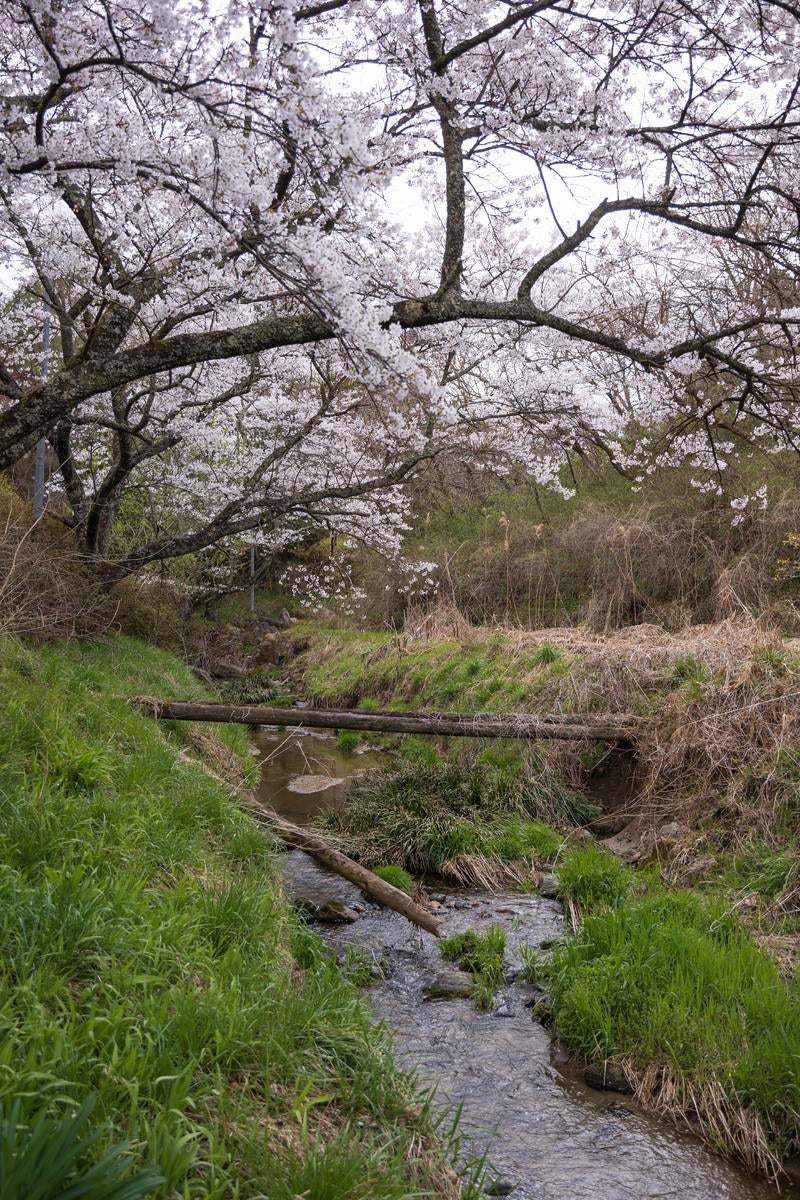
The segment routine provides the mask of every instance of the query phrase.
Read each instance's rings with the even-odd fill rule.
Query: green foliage
[[[522,966],[517,977],[520,981],[532,984],[540,983],[549,977],[549,963],[543,957],[537,948],[522,944],[519,948],[519,954]]]
[[[422,766],[433,766],[441,762],[441,758],[430,737],[413,735],[407,738],[402,744],[400,750],[401,758],[410,763]]]
[[[684,892],[667,895],[662,892],[587,917],[575,939],[553,950],[550,985],[558,1034],[568,1047],[586,1058],[632,1056],[640,1066],[653,1062],[669,1066],[679,1079],[701,1089],[715,1080],[721,1084],[732,1107],[750,1106],[757,1112],[779,1155],[800,1137],[800,997],[796,988],[787,987],[773,963],[759,952],[728,911],[717,905],[704,907],[696,897]]]
[[[400,866],[388,864],[372,868],[374,874],[385,882],[398,889],[405,892],[410,893],[414,886],[414,877]]]
[[[571,850],[560,862],[557,870],[560,894],[588,908],[609,907],[617,904],[627,896],[633,883],[633,872],[610,853],[591,843]]]
[[[538,861],[547,861],[552,859],[558,851],[561,841],[559,835],[550,827],[538,821],[526,821],[512,816],[498,831],[491,834],[486,841],[486,847],[489,852],[496,855],[505,862],[530,857]]]
[[[559,648],[548,643],[543,643],[534,653],[530,659],[531,666],[536,666],[549,665],[557,662],[563,657],[563,651]]]
[[[0,1195],[7,1200],[138,1200],[153,1193],[165,1178],[152,1168],[131,1175],[129,1170],[131,1151],[127,1142],[113,1145],[91,1164],[97,1142],[108,1132],[103,1126],[87,1133],[88,1122],[94,1107],[94,1097],[89,1097],[74,1114],[56,1119],[47,1110],[29,1111],[23,1121],[21,1098],[0,1106]]]
[[[529,809],[538,803],[540,795],[527,778],[470,758],[464,765],[450,761],[429,765],[405,766],[398,770],[373,772],[353,785],[347,805],[320,815],[321,823],[353,840],[368,861],[401,864],[413,874],[444,873],[459,879],[459,856],[479,856],[500,863],[522,858],[545,860],[557,851],[560,841],[558,835],[541,822],[529,819]]]
[[[352,753],[362,742],[362,736],[358,731],[342,729],[338,731],[336,737],[336,744],[338,749],[344,753]]]
[[[702,694],[702,685],[708,682],[710,677],[706,668],[697,662],[696,658],[691,653],[677,658],[674,664],[670,677],[670,682],[676,685],[686,687],[694,697]]]
[[[446,959],[457,963],[460,969],[474,973],[473,998],[478,1008],[491,1008],[495,994],[503,981],[503,967],[505,952],[505,934],[500,926],[490,926],[480,934],[474,930],[468,930],[443,940],[440,944],[441,955]]]
[[[162,1200],[226,1200],[247,1187],[247,1195],[294,1196],[300,1177],[312,1195],[322,1195],[335,1173],[363,1176],[362,1196],[399,1197],[436,1194],[425,1160],[408,1150],[432,1130],[429,1116],[416,1114],[412,1084],[392,1067],[388,1036],[377,1029],[340,971],[294,923],[277,884],[272,841],[186,750],[211,738],[183,724],[158,723],[129,707],[125,695],[203,696],[199,682],[171,656],[123,637],[100,642],[29,650],[7,640],[0,647],[0,1102],[5,1120],[0,1157],[7,1174],[2,1196],[39,1194],[12,1190],[13,1172],[48,1142],[47,1157],[66,1179],[91,1180],[96,1200],[136,1200],[145,1185]],[[269,1132],[289,1119],[298,1125],[302,1144],[295,1160]],[[243,730],[230,729],[223,750],[246,768],[248,742]],[[317,1137],[323,1109],[333,1138]],[[91,1115],[81,1102],[96,1097]]]
[[[738,854],[728,873],[728,880],[732,886],[758,892],[769,900],[774,900],[797,878],[800,871],[797,855],[787,851],[776,851],[759,844],[755,844]]]

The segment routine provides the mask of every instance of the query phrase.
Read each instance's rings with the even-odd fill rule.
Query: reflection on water
[[[280,814],[296,824],[304,824],[322,809],[339,805],[345,797],[350,779],[358,773],[376,767],[386,760],[383,755],[372,751],[362,754],[345,753],[338,748],[335,735],[313,734],[296,729],[281,733],[259,726],[253,733],[253,741],[261,756],[261,782],[257,793],[259,799],[275,808]]]
[[[352,944],[372,954],[386,976],[368,992],[376,1011],[397,1032],[397,1055],[455,1105],[463,1104],[461,1126],[471,1156],[479,1157],[487,1149],[497,1177],[514,1187],[513,1200],[659,1200],[678,1196],[690,1200],[777,1200],[777,1192],[717,1157],[698,1141],[644,1115],[630,1098],[588,1089],[577,1071],[552,1066],[552,1041],[525,1005],[532,992],[525,984],[508,983],[496,1013],[481,1013],[467,1000],[425,1001],[422,988],[444,967],[435,938],[414,928],[400,915],[368,902],[364,915],[353,925],[319,927],[322,934],[342,953]],[[474,925],[502,924],[512,962],[520,944],[534,945],[564,935],[560,905],[537,896],[460,890],[442,894],[441,921],[446,936]],[[337,754],[334,744],[313,738],[292,749],[282,772],[276,759],[267,764],[262,796],[287,816],[297,820],[297,803],[328,801],[328,793],[299,797],[285,790],[291,772],[343,774],[364,761]],[[328,899],[365,903],[361,891],[296,850],[284,856],[288,890],[316,902]],[[789,1188],[780,1194],[798,1200],[800,1193]]]

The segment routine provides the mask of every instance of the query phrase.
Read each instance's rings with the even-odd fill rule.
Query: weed
[[[372,868],[374,874],[387,883],[402,891],[410,893],[414,886],[414,877],[401,867],[394,865],[384,865]]]
[[[492,1008],[494,996],[503,981],[503,966],[505,951],[505,933],[499,926],[490,926],[481,934],[473,930],[468,930],[443,940],[440,945],[442,956],[447,960],[456,962],[460,969],[474,973],[473,998],[479,1008]]]
[[[549,961],[544,959],[538,949],[527,945],[521,945],[518,951],[522,965],[518,975],[520,981],[532,984],[540,983],[548,979],[549,971]]]
[[[401,746],[400,752],[401,758],[410,763],[418,764],[422,766],[433,766],[441,762],[441,757],[429,737],[418,736],[414,735],[407,738]]]
[[[530,664],[534,667],[556,663],[563,657],[563,651],[558,647],[544,642],[530,657]]]
[[[338,730],[336,737],[336,744],[338,749],[344,753],[351,753],[362,743],[362,736],[358,731],[352,730]]]
[[[559,889],[564,898],[570,899],[589,909],[614,906],[628,894],[634,881],[631,870],[609,853],[591,844],[571,850],[560,862],[558,868]]]

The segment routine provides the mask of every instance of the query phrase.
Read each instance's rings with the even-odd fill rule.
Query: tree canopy
[[[798,298],[800,9],[788,0],[497,0],[274,0],[270,4],[174,0],[131,6],[112,0],[1,0],[0,247],[18,290],[0,321],[0,469],[12,464],[46,433],[58,458],[71,511],[89,554],[107,557],[112,520],[124,493],[147,492],[147,536],[120,557],[122,571],[256,529],[278,544],[308,519],[393,541],[402,523],[401,483],[422,459],[448,451],[518,460],[553,481],[562,446],[600,440],[621,423],[669,422],[673,449],[714,472],[739,431],[756,440],[796,442]],[[57,356],[45,381],[38,374],[41,299],[53,315]]]

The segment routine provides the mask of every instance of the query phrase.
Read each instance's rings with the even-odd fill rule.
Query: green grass
[[[724,878],[729,887],[757,892],[770,902],[776,900],[786,888],[798,878],[799,868],[797,855],[789,851],[777,851],[761,844],[756,843],[736,855],[725,873]]]
[[[319,942],[291,917],[277,883],[272,839],[232,802],[230,792],[187,754],[200,736],[216,771],[236,764],[240,777],[249,761],[245,731],[229,727],[218,736],[178,723],[158,723],[129,708],[124,695],[200,697],[203,690],[189,671],[163,652],[120,637],[98,643],[26,648],[6,639],[0,649],[0,916],[0,1154],[22,1162],[34,1137],[56,1145],[73,1114],[92,1113],[79,1137],[81,1171],[106,1161],[111,1199],[115,1163],[133,1174],[147,1170],[164,1178],[153,1195],[187,1200],[314,1195],[358,1199],[441,1195],[439,1170],[419,1153],[419,1136],[435,1146],[430,1109],[421,1103],[411,1081],[393,1068],[390,1045]]]
[[[785,984],[774,964],[756,948],[730,911],[719,903],[705,904],[688,892],[659,892],[588,915],[574,940],[555,948],[547,974],[558,1036],[570,1050],[587,1059],[627,1058],[641,1071],[655,1063],[674,1094],[670,1103],[677,1109],[697,1098],[701,1123],[712,1138],[721,1138],[720,1147],[763,1169],[800,1147],[800,1002],[797,987]],[[759,1151],[759,1140],[719,1135],[725,1123],[734,1131],[741,1110],[759,1121],[770,1152]],[[604,892],[608,902],[615,889]]]
[[[295,626],[294,635],[308,648],[299,655],[295,672],[302,675],[302,687],[316,705],[345,707],[356,706],[365,711],[375,707],[401,709],[408,706],[443,711],[515,711],[528,709],[530,700],[557,690],[559,678],[570,669],[576,657],[554,646],[542,645],[532,655],[521,652],[508,637],[500,635],[484,643],[476,652],[453,640],[401,643],[391,634],[372,630],[355,631],[322,629],[308,622]]]
[[[468,930],[443,940],[440,945],[441,954],[446,960],[456,962],[460,969],[471,972],[475,977],[473,985],[473,998],[478,1008],[491,1009],[496,992],[503,983],[503,967],[505,952],[505,933],[499,926],[490,926],[480,934],[474,930]]]
[[[611,907],[623,900],[631,889],[633,882],[633,872],[608,852],[590,843],[569,852],[557,866],[560,896],[572,900],[587,908]]]
[[[402,891],[410,892],[414,886],[414,879],[412,875],[401,867],[393,865],[374,866],[373,873],[379,878]]]
[[[324,826],[344,836],[367,862],[399,865],[416,875],[427,873],[440,874],[466,882],[478,882],[499,865],[526,858],[529,864],[547,860],[557,852],[561,840],[556,832],[534,817],[542,800],[542,786],[524,774],[480,761],[473,755],[461,762],[419,763],[371,773],[354,784],[346,807],[327,811],[319,819]],[[470,858],[481,859],[483,867],[468,862]]]
[[[345,729],[337,731],[336,740],[337,748],[344,753],[352,753],[361,743],[363,739],[362,735],[358,731]]]

